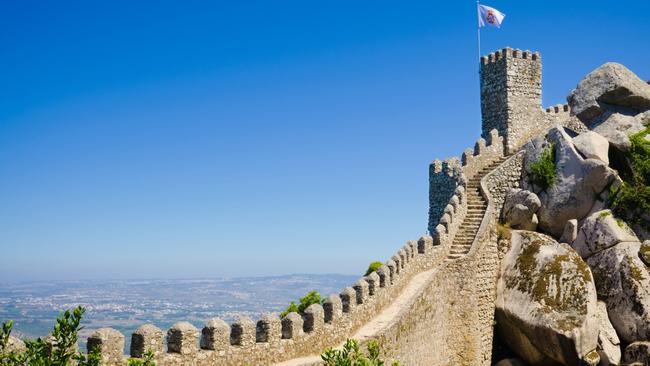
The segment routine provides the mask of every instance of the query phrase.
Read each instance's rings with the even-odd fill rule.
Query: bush
[[[645,140],[645,136],[650,133],[650,127],[646,127],[645,129],[630,137],[631,147],[629,152],[626,157],[631,167],[631,176],[627,178],[619,188],[611,192],[609,203],[615,215],[619,217],[624,218],[630,222],[643,226],[646,230],[650,228],[650,224],[642,216],[650,211],[650,142]]]
[[[8,351],[8,343],[13,324],[12,320],[3,324],[0,339],[0,366],[69,366],[73,365],[84,366],[99,366],[100,356],[98,350],[92,350],[88,355],[74,351],[78,338],[78,332],[84,328],[79,325],[86,310],[80,306],[71,311],[67,310],[58,317],[52,333],[52,341],[51,345],[40,338],[33,340],[25,340],[26,351],[20,354],[13,351]]]
[[[383,264],[383,263],[379,261],[375,261],[371,263],[370,264],[364,276],[366,276],[378,270]]]
[[[310,292],[299,300],[299,305],[296,304],[292,301],[289,305],[280,315],[281,318],[284,318],[288,313],[295,312],[303,315],[306,308],[313,304],[321,304],[325,301],[318,292],[314,290]]]
[[[531,179],[534,184],[546,189],[550,187],[554,184],[556,178],[555,145],[552,145],[543,151],[541,158],[530,165],[531,175]]]
[[[321,357],[325,366],[384,366],[386,362],[379,358],[380,354],[382,351],[377,341],[373,340],[369,342],[367,347],[368,353],[367,355],[361,352],[358,341],[349,338],[344,345],[342,350],[335,350],[331,348],[325,350]],[[391,365],[396,366],[400,365],[396,360]]]
[[[128,366],[156,366],[156,364],[153,360],[154,356],[152,351],[151,350],[147,350],[143,355],[142,359],[134,358],[130,358],[128,361]]]

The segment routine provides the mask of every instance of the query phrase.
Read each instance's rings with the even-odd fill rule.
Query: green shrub
[[[299,304],[296,304],[292,301],[284,311],[280,315],[281,318],[284,318],[288,313],[295,312],[303,315],[306,308],[313,304],[321,304],[325,301],[318,292],[314,290],[310,292],[299,300]]]
[[[325,350],[321,357],[325,366],[384,366],[386,362],[379,358],[380,354],[382,351],[377,341],[371,340],[367,346],[368,355],[364,354],[360,349],[359,343],[355,340],[349,338],[344,345],[342,350],[337,350],[330,348]],[[399,362],[395,361],[390,365],[398,366]]]
[[[530,165],[531,175],[531,179],[533,183],[545,189],[550,188],[554,183],[556,178],[555,145],[552,145],[543,151],[540,159],[534,162]]]
[[[7,347],[13,324],[12,320],[3,324],[0,339],[0,366],[69,366],[73,365],[84,366],[99,366],[100,356],[98,350],[92,350],[88,355],[74,351],[78,338],[78,332],[84,328],[79,325],[86,310],[80,306],[71,311],[67,310],[58,317],[52,333],[52,346],[50,346],[41,338],[34,340],[25,340],[26,351],[20,354],[13,351],[8,351]]]
[[[643,219],[643,215],[650,212],[650,142],[645,140],[645,136],[650,133],[650,127],[646,127],[645,129],[630,137],[631,147],[626,157],[631,167],[631,176],[626,178],[626,181],[617,189],[612,190],[609,203],[614,213],[617,217],[625,218],[629,222],[638,224],[648,229],[650,225]]]
[[[154,356],[153,352],[151,350],[147,350],[143,355],[142,359],[134,358],[130,358],[128,361],[128,366],[156,366],[156,364],[154,360],[153,361]]]
[[[365,274],[365,276],[366,276],[378,270],[383,264],[383,263],[379,261],[375,261],[371,263],[370,264]]]

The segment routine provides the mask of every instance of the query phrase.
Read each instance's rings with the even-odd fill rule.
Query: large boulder
[[[587,261],[592,270],[599,298],[607,304],[609,318],[621,340],[625,342],[631,342],[650,339],[650,273],[639,257],[639,251],[642,243],[636,242],[624,242],[596,253],[589,257]]]
[[[535,193],[529,191],[516,188],[512,188],[507,191],[502,212],[502,221],[509,224],[512,229],[535,230],[537,226],[538,220],[535,214],[542,204]]]
[[[650,365],[650,342],[646,341],[639,341],[629,344],[626,348],[624,354],[623,360],[627,366],[639,365],[644,365],[642,366]]]
[[[577,237],[572,246],[578,253],[581,257],[586,258],[600,251],[604,250],[622,242],[636,242],[638,239],[632,230],[621,220],[615,218],[610,210],[601,210],[593,213],[584,220],[578,232]]]
[[[608,105],[618,106],[639,111],[650,108],[650,86],[624,66],[617,63],[606,63],[593,71],[581,80],[576,88],[570,94],[567,99],[573,113],[584,122],[590,121],[604,112]]]
[[[621,354],[620,341],[610,321],[608,316],[606,304],[602,301],[598,301],[598,311],[599,327],[598,346],[597,351],[600,357],[600,365],[606,366],[613,365],[619,365],[621,358]]]
[[[576,151],[572,140],[562,127],[558,126],[550,130],[546,137],[540,137],[530,141],[525,145],[524,166],[522,177],[522,188],[533,191],[540,197],[541,207],[537,212],[540,229],[556,237],[560,237],[568,220],[574,219],[581,220],[589,214],[594,206],[599,201],[599,197],[615,179],[616,173],[602,161],[597,159],[585,159]],[[556,177],[554,183],[549,187],[545,189],[532,183],[532,165],[540,159],[545,150],[553,148],[555,152],[555,167]]]
[[[591,273],[585,262],[566,244],[561,244],[543,234],[527,231],[512,231],[511,246],[502,261],[497,288],[496,313],[497,329],[502,340],[525,361],[532,366],[557,364],[575,366],[582,364],[598,364],[597,348],[599,324],[597,314],[597,299]]]
[[[607,139],[594,131],[587,131],[573,138],[573,142],[576,149],[586,158],[591,158],[600,160],[609,165],[608,151],[609,149],[609,143]]]
[[[610,145],[622,152],[630,151],[631,143],[628,137],[643,130],[648,123],[650,118],[650,112],[645,112],[637,114],[619,113],[611,111],[607,111],[600,116],[589,123],[589,128],[600,135],[607,139]]]

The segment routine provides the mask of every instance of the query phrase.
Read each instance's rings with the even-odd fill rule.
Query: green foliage
[[[74,351],[78,338],[78,332],[84,328],[79,325],[86,310],[80,306],[71,311],[67,310],[57,318],[52,334],[52,340],[50,345],[40,338],[33,340],[25,340],[26,351],[20,354],[8,350],[9,340],[13,324],[12,320],[3,324],[0,339],[0,366],[69,366],[73,365],[84,366],[99,366],[100,356],[98,350],[91,351],[88,355]]]
[[[284,311],[280,315],[281,318],[284,318],[288,313],[295,312],[303,315],[306,308],[313,304],[321,304],[325,301],[318,292],[314,290],[310,292],[299,300],[299,304],[296,304],[292,301]]]
[[[154,360],[154,355],[152,351],[151,350],[147,350],[143,355],[142,359],[136,358],[130,358],[128,361],[128,366],[156,366],[156,364]]]
[[[650,133],[650,127],[646,127],[645,129],[630,137],[631,147],[629,152],[626,157],[631,167],[632,173],[621,186],[616,189],[612,190],[610,197],[610,205],[615,215],[625,219],[629,222],[639,224],[648,229],[650,224],[643,219],[643,215],[650,212],[650,142],[645,140],[645,136]]]
[[[531,175],[531,179],[533,183],[545,189],[550,188],[554,183],[556,178],[555,145],[552,145],[543,151],[540,159],[534,162],[530,165]]]
[[[379,261],[375,261],[371,263],[370,264],[365,274],[365,276],[366,276],[378,270],[383,264],[383,263]]]
[[[330,348],[325,350],[321,357],[325,366],[384,366],[386,362],[380,359],[380,355],[382,352],[381,348],[378,342],[373,340],[368,343],[367,348],[367,355],[360,350],[359,344],[356,340],[348,339],[344,345],[342,350],[337,350]],[[399,362],[395,361],[390,365],[395,366],[399,366]]]

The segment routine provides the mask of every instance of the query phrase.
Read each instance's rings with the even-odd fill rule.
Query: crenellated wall
[[[585,126],[571,114],[568,105],[559,105],[543,110],[541,106],[541,56],[537,53],[507,48],[481,58],[481,103],[483,132],[472,148],[465,149],[460,159],[436,160],[429,165],[429,202],[428,225],[430,236],[407,242],[374,273],[360,278],[337,294],[330,295],[322,305],[311,305],[304,314],[292,313],[281,319],[275,314],[268,314],[254,320],[244,317],[230,324],[218,318],[207,319],[203,328],[198,329],[188,322],[180,322],[165,331],[150,324],[143,325],[132,334],[129,355],[124,354],[125,335],[111,328],[100,328],[88,338],[87,348],[100,350],[103,366],[126,365],[128,357],[141,358],[146,351],[153,351],[157,365],[228,366],[297,366],[320,365],[319,355],[325,348],[340,346],[348,337],[362,340],[379,339],[390,356],[407,366],[432,365],[490,365],[493,340],[494,303],[499,262],[497,250],[497,223],[507,190],[519,185],[523,153],[518,150],[524,142],[559,124],[578,132],[585,131]],[[468,207],[468,186],[474,190],[480,177],[480,193],[487,205],[469,252],[459,258],[448,256],[457,234],[462,232],[466,216],[477,220],[476,205]],[[478,200],[475,191],[470,191],[473,200]],[[459,238],[468,238],[466,232]]]
[[[461,162],[455,157],[444,161],[434,160],[429,166],[429,186],[436,189],[429,189],[429,196],[428,231],[433,233],[433,230],[443,216],[445,208],[455,191],[456,187],[462,184],[464,180],[461,168]]]

